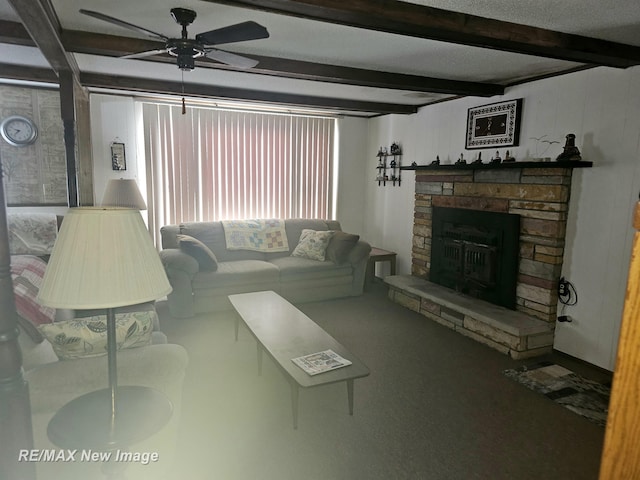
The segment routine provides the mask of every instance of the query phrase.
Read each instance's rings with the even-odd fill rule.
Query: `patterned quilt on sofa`
[[[228,250],[249,250],[263,252],[284,252],[289,250],[284,220],[278,219],[258,219],[254,220],[236,220],[222,221],[225,235],[226,246]]]

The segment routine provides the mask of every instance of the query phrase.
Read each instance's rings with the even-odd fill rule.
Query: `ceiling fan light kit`
[[[213,60],[238,68],[245,69],[254,67],[259,63],[252,59],[226,51],[214,48],[215,45],[268,38],[269,34],[266,28],[253,21],[248,21],[200,33],[193,38],[189,38],[187,28],[195,19],[197,15],[195,11],[183,8],[173,8],[170,15],[182,28],[180,38],[172,38],[145,28],[95,11],[80,9],[80,13],[120,26],[165,42],[165,49],[158,49],[126,55],[119,58],[139,58],[166,53],[175,57],[178,68],[184,71],[189,71],[195,69],[195,59],[204,56]]]

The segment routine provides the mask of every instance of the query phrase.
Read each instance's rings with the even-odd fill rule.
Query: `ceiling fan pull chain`
[[[185,115],[186,113],[186,107],[184,95],[184,70],[181,71],[182,79],[182,96],[183,94],[182,101],[182,115]]]

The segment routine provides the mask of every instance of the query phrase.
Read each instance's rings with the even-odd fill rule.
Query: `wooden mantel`
[[[549,162],[529,161],[516,161],[514,162],[488,163],[445,164],[430,165],[419,165],[403,166],[399,168],[402,170],[465,170],[490,169],[528,168],[543,168],[545,169],[552,168],[556,169],[561,168],[589,168],[593,166],[593,162],[587,161],[553,161]]]

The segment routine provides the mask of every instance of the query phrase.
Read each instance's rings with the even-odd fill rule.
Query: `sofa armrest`
[[[193,305],[193,294],[192,283],[194,276],[199,272],[199,265],[196,259],[178,249],[165,249],[160,252],[160,257],[166,272],[169,281],[172,287],[172,291],[167,297],[167,302],[171,315],[176,318],[183,318],[194,316]]]
[[[352,296],[360,295],[363,293],[367,266],[371,249],[371,245],[367,242],[360,239],[349,253],[348,260],[352,266],[353,273]]]
[[[108,387],[108,364],[106,355],[101,356],[59,361],[35,367],[25,373],[25,380],[29,383],[32,413],[53,413],[73,399],[87,393]],[[174,344],[160,344],[117,351],[118,385],[138,385],[151,387],[161,391],[171,398],[174,394],[176,387],[181,387],[188,362],[187,352],[182,346]]]
[[[165,269],[168,273],[172,271],[178,271],[183,272],[192,277],[199,271],[199,265],[196,259],[179,249],[166,249],[159,252],[160,258]]]
[[[370,244],[363,240],[359,240],[349,253],[348,258],[349,263],[353,265],[360,264],[364,259],[365,263],[368,261],[369,254],[372,248]]]

